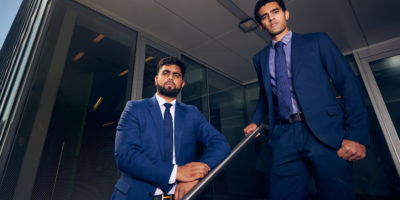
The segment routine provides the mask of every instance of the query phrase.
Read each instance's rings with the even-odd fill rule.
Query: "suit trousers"
[[[269,188],[269,200],[286,200],[291,199],[296,200],[307,199],[308,190],[311,177],[313,177],[316,183],[318,199],[323,200],[355,200],[352,172],[352,166],[351,162],[343,160],[337,156],[337,150],[327,146],[320,142],[311,132],[304,122],[298,122],[291,124],[278,124],[274,126],[269,140],[268,145],[272,153]]]

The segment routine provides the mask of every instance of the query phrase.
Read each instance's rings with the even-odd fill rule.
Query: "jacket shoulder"
[[[177,100],[176,104],[180,106],[180,108],[186,111],[199,111],[197,107],[195,106],[186,104],[182,102],[178,102]]]
[[[254,53],[253,60],[253,61],[258,60],[260,56],[261,55],[266,53],[270,47],[271,46],[271,42],[262,49],[255,54]]]
[[[129,100],[126,104],[125,109],[131,109],[136,108],[134,109],[144,108],[148,106],[153,104],[152,99],[146,98],[147,99],[133,100]]]

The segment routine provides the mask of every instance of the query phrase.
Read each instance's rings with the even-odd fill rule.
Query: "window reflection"
[[[54,199],[109,199],[119,175],[114,158],[114,148],[115,128],[126,102],[130,97],[132,81],[136,38],[136,33],[72,1],[56,1],[55,7],[41,52],[27,100],[15,140],[0,188],[0,199],[24,198],[37,200]]]
[[[182,56],[182,59],[185,64],[186,68],[185,78],[185,86],[182,91],[182,102],[192,105],[196,106],[203,114],[208,120],[209,116],[208,96],[207,77],[207,72],[206,67],[185,56]]]
[[[154,81],[154,77],[156,76],[157,72],[157,65],[159,61],[163,58],[171,56],[149,45],[146,45],[144,62],[145,60],[144,72],[143,83],[142,98],[149,98],[153,96],[156,92],[156,89]]]

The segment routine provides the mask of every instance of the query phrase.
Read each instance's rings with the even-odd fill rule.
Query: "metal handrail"
[[[184,196],[182,200],[190,200],[196,198],[214,179],[242,150],[256,137],[257,133],[259,133],[261,129],[265,128],[266,130],[270,126],[261,124],[258,128],[241,140],[239,143],[231,152],[219,165],[209,172],[207,176],[205,177],[196,185]]]

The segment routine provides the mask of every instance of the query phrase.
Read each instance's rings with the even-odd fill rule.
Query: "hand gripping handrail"
[[[240,141],[239,143],[231,152],[219,165],[209,172],[207,176],[205,177],[197,184],[184,196],[182,200],[190,200],[196,198],[214,179],[242,150],[255,138],[258,132],[264,128],[270,128],[266,125],[261,124],[258,128],[251,133]]]

